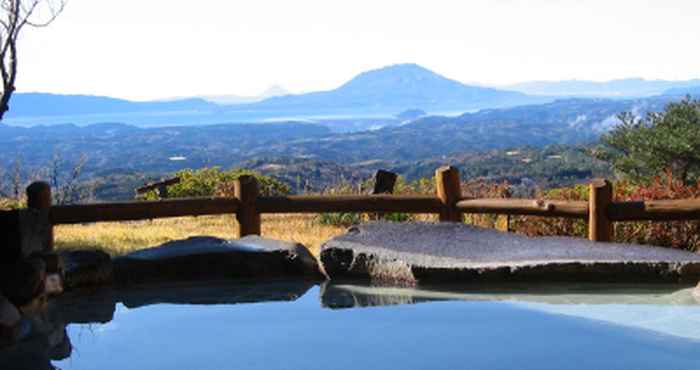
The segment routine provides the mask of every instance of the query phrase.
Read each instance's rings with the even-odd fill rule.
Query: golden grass
[[[60,225],[55,228],[55,244],[58,249],[100,249],[112,255],[121,255],[137,250],[158,245],[168,241],[195,236],[213,236],[228,239],[238,238],[238,225],[233,216],[225,215],[223,216],[212,216],[173,218],[148,221],[99,223],[82,225]],[[318,254],[320,245],[325,241],[337,235],[344,233],[345,229],[341,227],[322,225],[314,222],[314,215],[294,214],[284,215],[263,215],[262,224],[262,236],[282,240],[299,242],[309,248],[314,254]]]

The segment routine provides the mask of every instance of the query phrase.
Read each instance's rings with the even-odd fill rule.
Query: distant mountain
[[[663,95],[677,96],[681,96],[690,95],[696,98],[700,98],[700,84],[696,85],[687,87],[682,87],[670,89],[665,91]]]
[[[238,109],[261,111],[324,113],[335,112],[384,113],[400,111],[417,107],[431,111],[465,111],[490,107],[499,107],[546,101],[541,98],[534,98],[518,92],[466,85],[442,76],[415,64],[399,64],[368,71],[360,74],[338,88],[334,90],[276,97],[257,103],[242,106]]]
[[[262,94],[255,96],[224,95],[201,96],[201,98],[207,101],[218,104],[226,105],[255,103],[272,97],[287,95],[291,93],[279,85],[273,85],[266,89]]]
[[[562,96],[626,98],[633,97],[645,97],[659,95],[670,89],[683,88],[700,85],[700,79],[682,81],[648,80],[637,78],[630,78],[628,79],[619,79],[603,82],[580,80],[548,81],[534,81],[508,85],[504,87],[508,89],[531,95],[546,96]]]
[[[168,100],[164,101],[138,102],[99,96],[32,93],[15,94],[10,103],[10,109],[3,123],[25,126],[69,123],[84,125],[105,122],[120,122],[146,127],[180,125],[255,122],[275,120],[331,118],[356,118],[379,117],[391,118],[398,112],[418,108],[427,112],[438,113],[452,112],[459,113],[487,108],[494,108],[547,102],[553,100],[548,97],[533,97],[518,92],[468,85],[447,78],[415,64],[399,64],[365,72],[360,74],[335,90],[297,94],[289,94],[282,87],[274,86],[263,93],[261,97],[272,96],[261,101],[245,104],[236,104],[251,98],[228,96]]]
[[[6,118],[76,115],[116,113],[122,114],[129,113],[154,112],[192,111],[210,111],[217,110],[219,106],[201,99],[195,98],[165,101],[139,102],[100,96],[80,95],[63,95],[43,93],[14,93],[10,102],[10,109]]]

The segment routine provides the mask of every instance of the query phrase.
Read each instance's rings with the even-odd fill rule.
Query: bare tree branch
[[[67,0],[0,0],[0,78],[2,78],[2,92],[0,92],[0,121],[9,108],[9,101],[15,90],[15,84],[17,72],[18,58],[17,42],[22,29],[26,26],[37,28],[45,27],[52,23],[64,9]]]

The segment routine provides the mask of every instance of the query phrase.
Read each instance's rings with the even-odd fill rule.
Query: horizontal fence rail
[[[312,213],[335,212],[391,212],[414,213],[438,213],[443,209],[443,205],[437,198],[430,196],[371,195],[361,195],[357,196],[298,196],[276,197],[259,197],[256,204],[258,212],[263,213]]]
[[[615,221],[641,221],[645,220],[654,221],[700,220],[700,199],[687,199],[683,200],[658,200],[631,202],[624,202],[612,203],[609,207],[608,211],[610,220]]]
[[[312,195],[290,196],[260,196],[258,180],[251,176],[241,176],[235,183],[235,193],[234,197],[171,199],[148,201],[118,202],[82,205],[50,206],[51,190],[48,184],[39,182],[31,185],[27,188],[28,208],[46,211],[52,225],[116,221],[144,220],[171,217],[234,214],[239,224],[239,236],[261,234],[261,214],[342,212],[383,214],[392,212],[409,213],[438,214],[440,221],[463,222],[463,214],[498,214],[505,222],[498,229],[508,230],[509,215],[516,215],[569,218],[587,220],[590,240],[606,242],[613,239],[613,222],[628,221],[646,221],[700,220],[700,199],[670,200],[656,200],[633,202],[614,202],[611,182],[604,180],[594,180],[590,185],[588,201],[543,200],[531,199],[472,199],[462,197],[459,172],[456,168],[448,166],[436,170],[435,182],[436,194],[432,196],[414,195],[391,195],[397,175],[384,171],[378,171],[374,191],[369,195],[350,195],[334,196]]]
[[[143,220],[159,218],[227,214],[237,213],[240,202],[235,198],[191,198],[185,199],[105,203],[82,205],[74,205],[54,206],[50,207],[50,221],[54,224],[70,224],[115,221]]]
[[[546,200],[522,199],[502,199],[467,199],[457,202],[456,206],[462,213],[483,214],[522,215],[587,219],[589,215],[589,207],[588,202],[582,201],[568,201]]]

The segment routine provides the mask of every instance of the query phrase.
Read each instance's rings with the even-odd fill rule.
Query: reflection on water
[[[688,289],[665,286],[644,287],[614,286],[532,286],[488,287],[478,291],[456,287],[437,287],[433,289],[409,289],[327,284],[319,288],[304,282],[293,283],[178,285],[162,286],[123,291],[105,291],[85,297],[62,297],[43,315],[32,319],[32,334],[20,345],[0,352],[0,369],[118,369],[455,369],[463,368],[480,369],[692,369],[700,362],[700,307]]]

